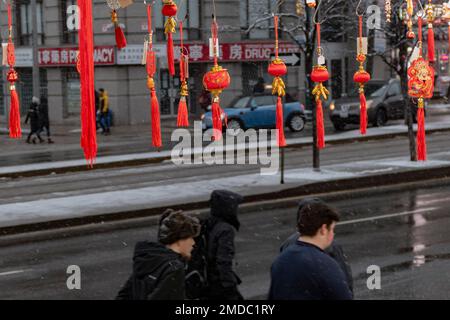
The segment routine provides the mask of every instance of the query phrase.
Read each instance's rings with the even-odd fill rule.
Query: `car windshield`
[[[366,96],[371,96],[376,92],[383,87],[383,84],[379,83],[369,83],[365,85],[364,89]],[[359,97],[359,89],[356,87],[355,87],[348,93],[348,97],[352,98]]]
[[[228,108],[243,108],[247,107],[248,103],[250,99],[250,97],[237,97],[229,104]]]
[[[370,95],[371,98],[375,98],[380,97],[384,95],[388,89],[389,85],[387,84],[383,86],[382,87],[375,91],[371,94]]]

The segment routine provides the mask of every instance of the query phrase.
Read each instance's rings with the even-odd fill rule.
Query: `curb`
[[[380,174],[372,175],[361,177],[331,180],[323,182],[316,182],[279,191],[252,195],[244,196],[244,205],[250,205],[261,201],[279,200],[285,198],[301,197],[319,194],[347,191],[357,191],[364,188],[383,187],[416,182],[422,182],[439,179],[445,179],[450,178],[450,166],[419,169],[413,169],[401,172]],[[160,207],[138,210],[126,211],[115,213],[73,218],[13,226],[3,227],[0,228],[0,237],[40,231],[47,231],[56,229],[77,227],[95,224],[103,224],[109,222],[115,222],[124,221],[126,225],[126,220],[153,217],[159,215],[168,208],[179,210],[198,211],[206,210],[209,206],[209,201],[199,201],[176,205],[168,205]]]
[[[167,155],[167,156],[156,157],[144,159],[137,159],[95,164],[93,168],[89,168],[88,165],[80,165],[67,167],[42,169],[18,172],[15,172],[0,174],[0,179],[15,179],[25,177],[32,177],[53,174],[71,173],[84,171],[117,168],[161,163],[171,159],[171,156]],[[328,145],[337,145],[356,142],[376,140],[381,140],[393,138],[401,136],[407,136],[409,132],[398,132],[396,133],[390,133],[381,135],[369,136],[360,136],[338,140],[332,140],[325,143]],[[304,147],[312,146],[312,142],[302,142],[288,145],[286,148],[296,149],[300,149]],[[431,129],[426,131],[427,134],[430,134],[442,132],[450,132],[450,127],[448,128]],[[198,153],[190,155],[194,158]],[[246,149],[246,155],[250,149]],[[238,150],[234,150],[236,156]]]

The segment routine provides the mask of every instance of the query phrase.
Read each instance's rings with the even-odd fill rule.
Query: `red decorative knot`
[[[18,79],[18,74],[14,69],[10,69],[7,74],[7,78],[8,82],[12,83],[10,84],[13,85]]]

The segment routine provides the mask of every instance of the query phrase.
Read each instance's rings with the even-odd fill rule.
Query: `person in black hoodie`
[[[347,280],[350,290],[353,296],[353,282],[351,266],[350,265],[342,247],[333,240],[332,244],[324,250],[327,254],[335,260],[341,268]],[[320,203],[325,204],[321,199],[317,198],[305,198],[298,203],[297,218],[297,222],[299,219],[299,213],[301,212],[302,208],[312,203]],[[290,246],[295,244],[300,237],[300,233],[297,231],[284,241],[280,248],[280,253],[282,252]]]
[[[216,300],[244,300],[238,289],[238,285],[242,282],[233,270],[233,261],[235,253],[234,242],[236,231],[239,231],[240,223],[237,216],[239,204],[243,202],[243,197],[230,191],[222,190],[216,190],[212,192],[210,200],[211,211],[207,223],[208,232],[207,239],[208,246],[207,251],[208,286],[205,299]]]
[[[185,262],[189,259],[194,243],[193,239],[200,233],[200,225],[198,219],[187,216],[182,212],[169,209],[162,215],[159,223],[158,238],[158,242],[152,242],[146,241],[136,243],[133,261],[133,270],[132,274],[119,292],[116,298],[118,300],[185,300]]]

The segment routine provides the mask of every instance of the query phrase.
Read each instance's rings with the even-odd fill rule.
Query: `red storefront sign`
[[[220,44],[220,61],[227,62],[256,61],[269,61],[275,53],[275,47],[274,42],[266,42],[262,43],[226,43]],[[189,43],[185,45],[189,53],[190,62],[209,62],[213,60],[209,56],[209,45],[200,43],[196,44]],[[299,53],[299,48],[296,44],[281,42],[279,52],[280,54],[291,53]],[[174,45],[175,59],[179,60],[180,47],[179,45]]]
[[[39,48],[39,64],[41,67],[64,66],[75,66],[77,58],[78,51],[78,47],[71,47],[69,48]],[[94,49],[94,63],[97,65],[115,65],[115,46],[96,46]]]

